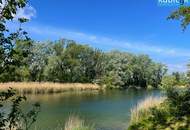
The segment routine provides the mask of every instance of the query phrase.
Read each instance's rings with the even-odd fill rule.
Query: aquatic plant
[[[152,108],[160,105],[165,99],[164,97],[155,97],[152,96],[148,97],[144,100],[140,102],[132,109],[131,110],[131,117],[130,124],[136,123],[138,122],[148,114],[150,113],[150,108]]]
[[[87,125],[84,120],[81,119],[77,116],[71,115],[65,124],[65,129],[63,130],[95,130],[94,126],[92,125]]]
[[[7,90],[10,86],[14,89],[16,89],[19,93],[24,94],[42,94],[55,93],[59,93],[69,91],[79,91],[96,90],[100,90],[101,88],[101,87],[95,84],[88,84],[72,83],[68,83],[64,84],[60,83],[56,83],[44,82],[40,83],[36,82],[12,82],[8,83],[0,83],[0,91]]]

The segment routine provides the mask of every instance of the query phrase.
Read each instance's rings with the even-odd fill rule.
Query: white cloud
[[[25,18],[30,20],[31,18],[36,17],[36,12],[35,8],[34,8],[31,6],[27,5],[27,6],[23,8],[24,9],[19,8],[15,17],[16,18]]]

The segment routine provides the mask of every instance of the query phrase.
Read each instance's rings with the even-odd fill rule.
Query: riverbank
[[[100,86],[96,84],[91,84],[73,83],[58,83],[44,82],[40,83],[36,82],[10,82],[8,83],[0,83],[0,91],[2,91],[6,90],[11,87],[12,88],[18,91],[19,93],[24,94],[41,94],[56,93],[60,93],[70,91],[96,91],[101,90],[101,86]]]

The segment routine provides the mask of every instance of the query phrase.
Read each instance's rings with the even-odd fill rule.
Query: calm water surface
[[[130,117],[130,110],[140,101],[144,99],[149,96],[160,96],[161,92],[158,90],[153,90],[149,91],[143,90],[132,90],[120,91],[112,90],[114,91],[98,92],[68,93],[57,94],[49,95],[32,95],[28,96],[29,103],[37,101],[41,103],[41,111],[38,118],[36,123],[34,125],[36,130],[62,130],[59,128],[63,128],[65,120],[69,117],[70,114],[74,114],[79,115],[89,123],[93,123],[97,128],[99,130],[123,130],[127,128]]]

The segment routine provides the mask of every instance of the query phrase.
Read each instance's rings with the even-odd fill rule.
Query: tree
[[[188,6],[183,6],[179,7],[176,11],[172,12],[170,16],[169,15],[168,19],[176,20],[180,20],[181,24],[181,26],[183,30],[184,31],[190,23],[190,7]],[[190,71],[188,70],[187,76],[190,77]],[[186,77],[185,82],[189,82],[189,78],[188,80]],[[187,65],[189,69],[190,67],[189,63],[188,65]]]
[[[3,130],[8,129],[13,130],[11,129],[18,130],[29,130],[34,122],[35,122],[38,114],[40,110],[40,104],[38,103],[33,104],[31,110],[30,110],[26,113],[23,112],[20,106],[21,102],[26,100],[26,97],[24,96],[16,96],[16,92],[12,89],[10,89],[6,92],[0,92],[0,109],[1,107],[0,116],[0,129]],[[9,108],[9,110],[6,109]],[[8,107],[7,105],[8,103]]]
[[[181,26],[183,30],[184,31],[189,24],[190,22],[190,7],[188,6],[181,6],[180,8],[175,11],[171,13],[171,15],[167,18],[169,19],[176,20],[180,20],[181,22]]]
[[[161,82],[161,80],[163,76],[166,72],[165,66],[161,64],[153,62],[147,55],[136,55],[124,52],[115,51],[111,51],[113,52],[106,53],[105,68],[105,76],[102,77],[102,82],[106,84],[109,87],[123,88],[127,88],[131,86],[135,87],[139,87],[146,88],[149,84],[153,87],[158,87]]]
[[[50,81],[65,82],[80,82],[84,83],[88,82],[92,82],[97,79],[101,77],[103,70],[103,54],[100,50],[94,49],[88,46],[84,45],[76,44],[77,43],[71,40],[60,40],[52,45],[53,51],[52,56],[51,54],[48,58],[48,63],[44,70],[47,79]]]
[[[30,50],[31,52],[29,56],[28,56],[29,72],[29,78],[30,76],[29,80],[32,81],[36,81],[41,82],[39,81],[45,80],[44,77],[44,72],[46,65],[47,67],[48,62],[48,58],[53,54],[53,50],[52,47],[53,47],[52,43],[48,42],[42,43],[37,42],[33,42],[33,44]]]
[[[181,76],[180,78],[180,73],[178,72],[173,72],[172,74],[175,78],[176,82],[180,82]]]
[[[5,81],[10,81],[21,80],[20,75],[22,73],[24,77],[27,77],[27,72],[26,67],[24,62],[23,64],[24,59],[27,57],[28,51],[27,49],[30,45],[30,39],[27,35],[27,31],[26,33],[20,26],[16,32],[10,32],[8,28],[6,26],[6,22],[9,21],[13,20],[19,8],[23,8],[26,6],[27,2],[26,0],[1,0],[0,3],[0,51],[0,59],[1,57],[0,64],[0,81],[7,82]],[[23,18],[19,18],[17,19],[20,24],[21,24],[28,21],[27,19]],[[22,48],[25,47],[27,48]],[[22,59],[23,61],[20,60]]]

